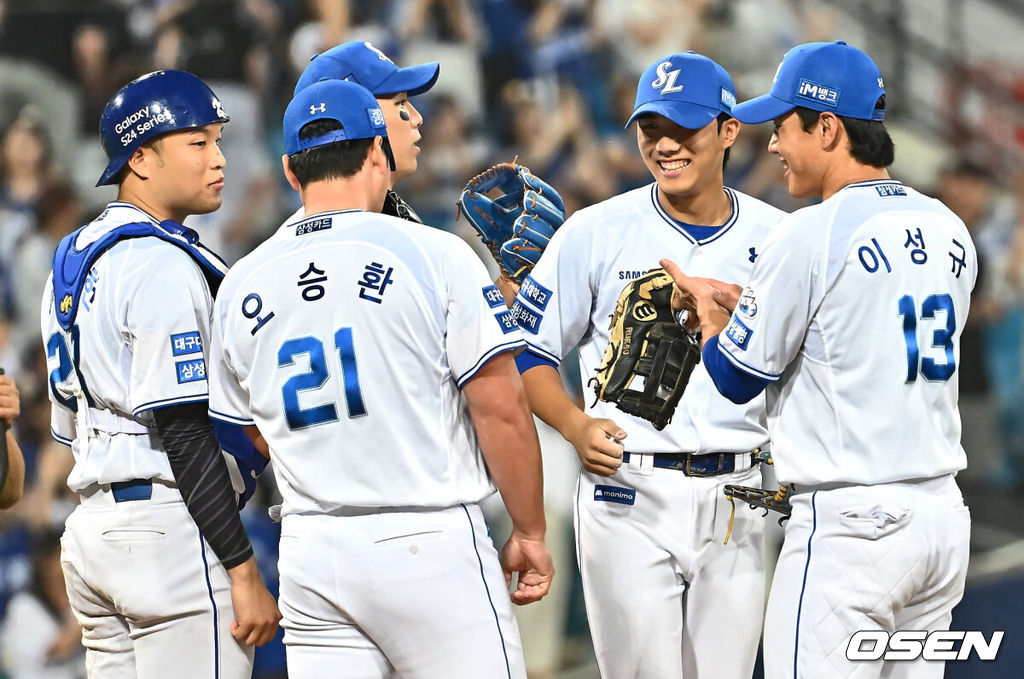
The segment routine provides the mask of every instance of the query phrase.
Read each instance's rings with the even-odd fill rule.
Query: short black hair
[[[373,137],[334,142],[295,153],[288,157],[289,166],[302,188],[312,182],[352,177],[361,169],[374,142]],[[300,128],[299,139],[307,139],[321,136],[331,131],[343,129],[341,122],[330,119],[313,120]],[[383,147],[386,155],[391,154],[388,139],[383,138]]]
[[[861,163],[878,168],[886,168],[894,162],[894,144],[882,121],[866,120],[842,116],[837,116],[842,121],[848,137],[851,155]],[[821,112],[798,106],[795,110],[805,132],[809,132],[818,122]],[[885,95],[883,94],[876,103],[875,110],[885,110]]]

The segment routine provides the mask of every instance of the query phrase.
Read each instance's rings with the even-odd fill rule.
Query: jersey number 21
[[[321,389],[330,377],[323,341],[315,337],[307,336],[285,341],[278,352],[278,368],[293,366],[295,357],[304,354],[308,354],[310,365],[309,371],[290,377],[284,384],[282,390],[287,424],[291,431],[338,420],[338,412],[335,403],[327,403],[303,409],[298,403],[298,391]],[[339,356],[345,393],[345,398],[349,417],[358,417],[366,414],[358,378],[351,328],[343,327],[335,333],[334,340]]]

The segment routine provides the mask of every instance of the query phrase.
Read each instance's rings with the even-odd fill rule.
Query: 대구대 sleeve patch
[[[196,353],[202,353],[202,344],[200,335],[198,331],[189,332],[171,335],[170,337],[172,352],[172,356],[176,357]]]

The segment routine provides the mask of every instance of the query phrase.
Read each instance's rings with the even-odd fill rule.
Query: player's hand
[[[702,333],[702,344],[712,337],[718,335],[726,326],[737,303],[742,290],[739,286],[726,284],[710,279],[688,276],[671,260],[663,259],[658,262],[672,277],[682,296],[684,303],[688,298],[696,309],[696,313],[699,319]]]
[[[496,286],[502,294],[507,306],[511,308],[520,288],[520,284],[503,272],[495,281]]]
[[[271,640],[276,634],[281,615],[276,602],[263,583],[259,575],[254,557],[250,557],[246,562],[229,570],[231,578],[231,595],[235,618],[231,625],[231,634],[239,642],[248,646],[260,646]]]
[[[602,476],[612,476],[621,465],[624,448],[621,442],[628,434],[611,419],[601,419],[582,414],[570,433],[569,441],[574,446],[583,466],[588,472]]]
[[[735,308],[742,294],[743,288],[736,284],[727,283],[713,278],[695,277],[688,277],[670,260],[664,259],[659,261],[669,274],[677,281],[672,298],[672,311],[677,311],[684,309],[696,312],[696,301],[691,293],[682,289],[679,285],[677,278],[681,276],[688,279],[705,283],[715,289],[715,301],[731,313]]]
[[[18,389],[13,379],[5,375],[0,375],[0,418],[6,421],[7,425],[11,426],[16,418],[20,415],[20,399]]]
[[[518,574],[515,587],[510,596],[514,604],[523,605],[538,601],[548,593],[554,573],[554,568],[551,557],[543,538],[530,538],[514,530],[501,551],[500,561],[504,574],[507,587],[512,587],[512,574]]]

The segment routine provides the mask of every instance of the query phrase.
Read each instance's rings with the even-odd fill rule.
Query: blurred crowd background
[[[268,0],[0,0],[0,364],[19,382],[23,410],[16,429],[27,459],[27,495],[15,509],[0,513],[0,670],[9,679],[84,677],[84,655],[64,591],[57,540],[76,499],[63,484],[72,463],[69,450],[50,439],[45,361],[39,336],[39,305],[53,249],[61,237],[93,218],[116,191],[92,187],[106,162],[96,131],[102,106],[120,86],[151,69],[188,69],[209,82],[231,117],[222,144],[228,163],[223,208],[187,222],[231,263],[253,248],[299,205],[280,172],[281,118],[298,75],[311,55],[346,40],[369,40],[401,65],[440,60],[441,76],[433,90],[413,100],[425,118],[419,172],[395,188],[429,224],[476,240],[455,217],[455,200],[467,178],[496,162],[518,159],[561,191],[569,212],[652,181],[637,153],[634,130],[624,131],[640,72],[657,58],[689,48],[715,58],[732,73],[741,100],[766,91],[784,51],[802,41],[843,39],[874,56],[887,80],[890,128],[898,149],[892,175],[941,199],[965,220],[979,248],[981,270],[959,360],[965,447],[972,466],[960,477],[975,519],[973,564],[963,624],[1002,624],[984,601],[1024,600],[1024,521],[1019,510],[1024,474],[1024,70],[1024,2],[1017,0]],[[533,677],[595,677],[572,551],[571,492],[577,462],[572,450],[544,431],[548,492],[560,585],[547,605],[521,620]],[[745,126],[728,164],[725,183],[789,211],[801,205],[788,196],[777,160],[765,152],[770,126]],[[266,580],[275,588],[277,528],[265,515],[275,492],[271,473],[244,514]],[[257,678],[284,677],[284,652],[279,643],[258,650]],[[1011,676],[961,671],[951,666],[949,676]]]

